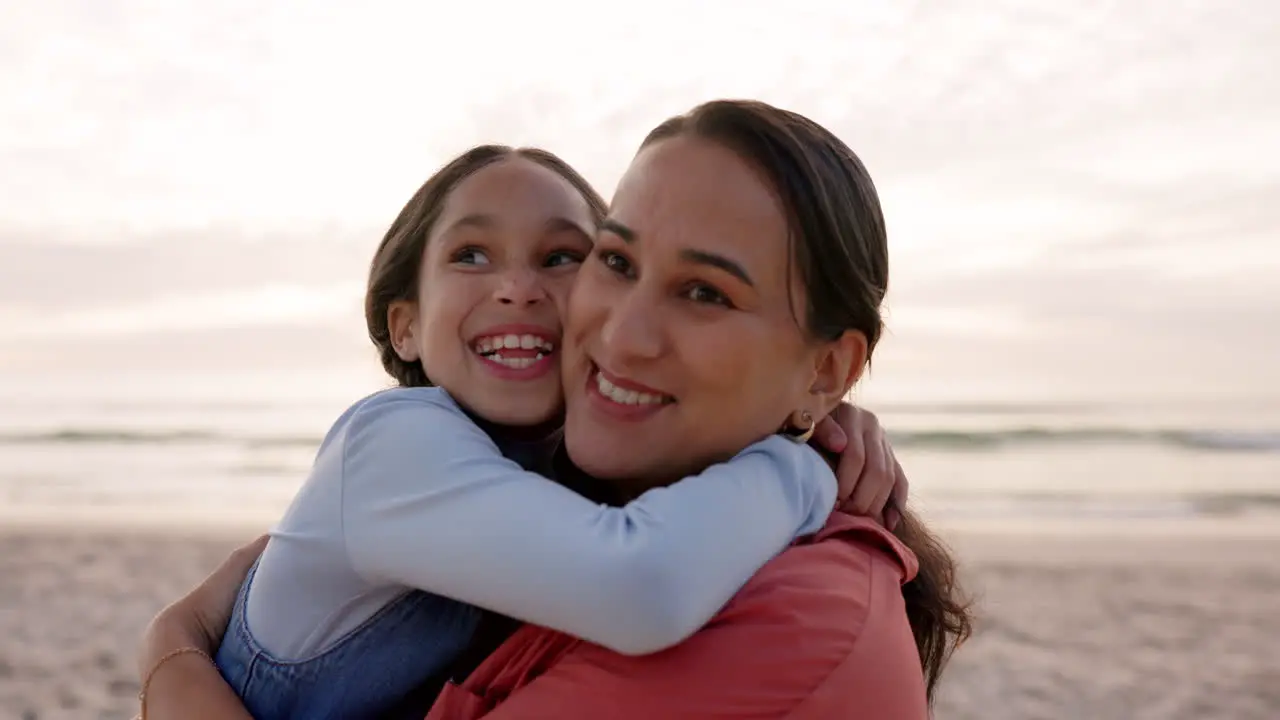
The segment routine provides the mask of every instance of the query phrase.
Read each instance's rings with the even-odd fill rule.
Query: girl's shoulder
[[[469,421],[465,413],[457,403],[443,388],[433,387],[401,387],[391,388],[374,393],[352,404],[344,413],[339,423],[344,419],[353,420],[357,418],[365,419],[390,413],[425,413],[433,415],[443,414],[458,417]]]
[[[398,387],[388,388],[371,394],[353,403],[348,412],[357,411],[363,408],[391,404],[423,404],[435,406],[442,406],[449,409],[460,411],[459,407],[450,395],[443,388],[432,386],[425,387]]]
[[[440,423],[456,424],[469,428],[474,426],[469,417],[445,390],[437,387],[396,387],[376,392],[353,403],[334,421],[321,444],[322,449],[342,437],[389,422],[394,423],[424,421],[438,427]]]

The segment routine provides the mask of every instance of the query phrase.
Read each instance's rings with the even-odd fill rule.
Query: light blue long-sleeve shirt
[[[595,503],[515,463],[438,387],[387,390],[356,403],[341,416],[323,441],[310,476],[275,530],[256,570],[246,606],[246,619],[258,641],[277,658],[305,658],[324,650],[411,589],[420,589],[574,635],[626,654],[649,653],[677,644],[705,624],[763,564],[798,536],[818,531],[835,505],[836,477],[814,450],[774,435],[753,445],[730,460],[667,487],[652,489],[620,509]]]

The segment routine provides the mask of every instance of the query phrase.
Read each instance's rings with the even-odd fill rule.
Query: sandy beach
[[[1071,536],[957,533],[951,539],[965,561],[968,582],[980,599],[982,620],[977,636],[956,656],[935,709],[939,719],[1028,720],[1042,718],[1199,720],[1280,718],[1280,541],[1271,536],[1163,539],[1150,536],[1080,540]],[[47,528],[0,531],[0,717],[28,720],[124,719],[135,711],[134,646],[149,616],[216,565],[235,542],[225,539],[96,531],[59,531]]]

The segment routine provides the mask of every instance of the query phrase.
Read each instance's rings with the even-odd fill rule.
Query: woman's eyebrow
[[[683,249],[680,256],[688,262],[714,267],[734,276],[749,286],[755,288],[755,283],[743,267],[738,263],[724,256],[696,249]]]
[[[755,288],[755,283],[740,263],[718,254],[702,250],[689,248],[681,251],[681,258],[687,262],[714,267],[735,277],[749,286]],[[639,238],[635,230],[611,218],[607,218],[600,224],[600,229],[616,235],[628,243],[633,243]]]
[[[607,218],[600,223],[600,230],[609,232],[621,238],[626,242],[631,243],[637,239],[637,234],[634,230],[611,218]]]

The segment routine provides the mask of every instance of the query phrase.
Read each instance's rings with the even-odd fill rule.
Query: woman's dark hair
[[[868,339],[868,359],[882,333],[881,305],[888,288],[888,251],[885,224],[876,189],[862,162],[846,144],[820,125],[800,115],[756,101],[719,100],[700,105],[688,113],[665,121],[650,133],[641,147],[676,136],[694,136],[724,145],[763,173],[774,187],[787,211],[790,230],[790,262],[797,263],[807,294],[806,316],[801,324],[815,337],[832,340],[853,329]],[[902,588],[905,604],[924,672],[930,702],[941,672],[952,652],[971,632],[970,608],[958,585],[956,562],[945,545],[928,531],[915,515],[905,512],[896,534],[918,556],[919,574]]]
[[[607,203],[578,172],[555,154],[536,148],[515,148],[497,145],[481,145],[467,151],[445,165],[428,179],[411,198],[388,229],[377,249],[371,263],[365,300],[365,315],[369,336],[379,353],[384,370],[402,387],[427,386],[432,384],[419,362],[404,362],[394,350],[388,323],[388,310],[392,302],[417,299],[420,268],[428,239],[449,195],[457,185],[484,167],[509,158],[523,158],[553,171],[575,187],[586,200],[598,224],[607,213]]]

